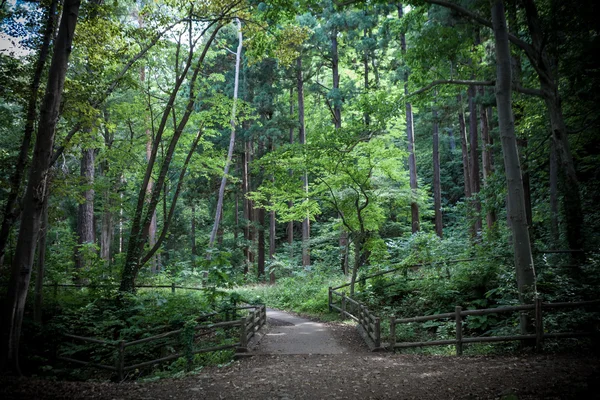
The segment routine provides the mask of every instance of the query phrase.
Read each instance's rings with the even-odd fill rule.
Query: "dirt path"
[[[544,355],[485,357],[426,356],[368,352],[354,327],[338,323],[318,323],[291,315],[270,311],[269,329],[253,344],[254,356],[241,359],[223,368],[207,368],[198,374],[179,379],[166,379],[150,383],[133,383],[55,382],[26,378],[20,379],[0,378],[0,399],[11,399],[152,400],[165,399],[184,400],[195,399],[292,400],[345,399],[487,399],[511,400],[544,399],[600,399],[600,361],[597,355]]]
[[[337,341],[332,332],[326,324],[306,319],[282,311],[271,309],[267,309],[267,320],[268,326],[267,330],[258,336],[258,341],[251,348],[252,353],[265,354],[339,354],[346,353],[350,350],[345,348]]]

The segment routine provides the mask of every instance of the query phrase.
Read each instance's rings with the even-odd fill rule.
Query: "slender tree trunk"
[[[82,154],[80,173],[84,187],[83,195],[84,201],[78,208],[78,218],[77,222],[78,234],[78,243],[79,247],[76,256],[76,265],[77,273],[80,274],[83,269],[88,269],[90,265],[89,253],[91,249],[85,247],[95,243],[94,221],[94,204],[95,192],[93,187],[94,183],[95,157],[95,149],[83,149]],[[84,282],[78,276],[77,281],[82,284]]]
[[[368,48],[365,48],[363,57],[364,77],[364,88],[366,94],[369,90],[369,53]],[[369,112],[366,111],[364,114],[364,121],[366,126],[370,126],[370,117]],[[363,38],[366,39],[368,36],[368,31],[369,30],[365,29],[363,34]]]
[[[482,142],[482,157],[483,173],[484,185],[487,186],[493,173],[493,168],[491,154],[491,146],[492,144],[489,132],[489,125],[488,118],[485,106],[482,104],[480,107],[480,122]],[[496,212],[491,202],[488,189],[488,196],[486,218],[486,223],[488,230],[492,229],[496,221]],[[485,89],[481,85],[478,89],[481,97],[483,97],[485,93]]]
[[[0,370],[11,369],[20,373],[18,358],[19,342],[24,311],[34,257],[45,199],[47,195],[47,184],[56,128],[71,47],[77,22],[80,4],[79,0],[65,0],[58,34],[54,44],[54,51],[48,77],[45,95],[41,105],[40,120],[29,175],[29,179],[24,199],[19,234],[9,282],[6,300],[6,309],[2,326],[2,352],[0,360]]]
[[[441,204],[441,179],[440,166],[439,143],[438,114],[435,102],[432,110],[433,124],[433,181],[434,203],[435,232],[441,239],[443,236],[442,205]]]
[[[264,277],[265,273],[265,228],[265,208],[261,207],[257,209],[257,239],[258,243],[257,250],[258,254],[257,261],[257,274],[259,278]]]
[[[196,268],[196,258],[198,254],[196,242],[196,219],[195,204],[193,200],[192,199],[191,210],[191,246],[192,264],[192,268]]]
[[[466,132],[466,126],[465,122],[463,106],[462,101],[462,96],[460,93],[457,97],[457,100],[459,108],[459,124],[461,144],[463,167],[464,186],[464,190],[465,198],[470,198],[472,194],[471,185],[469,159],[468,146]]]
[[[549,172],[550,186],[550,206],[551,216],[550,227],[552,245],[558,248],[559,242],[558,211],[559,213],[558,204],[558,166],[556,150],[556,146],[554,142],[554,138],[552,138],[550,144],[550,168]]]
[[[332,74],[333,88],[338,96],[340,95],[339,90],[340,79],[339,74],[339,56],[338,52],[337,29],[334,29],[331,36],[332,67]],[[333,106],[334,114],[334,125],[336,129],[341,128],[341,100],[336,97],[334,100]],[[300,62],[299,67],[300,75],[302,70],[301,67],[301,60]]]
[[[470,187],[471,189],[471,195],[474,197],[472,201],[473,213],[473,226],[472,228],[475,238],[482,228],[481,213],[481,204],[477,197],[480,191],[480,176],[478,143],[477,120],[477,108],[475,101],[476,90],[475,86],[469,86],[468,93],[469,118],[470,150],[470,158],[469,165],[470,169],[469,174],[471,181]]]
[[[558,87],[557,66],[551,60],[546,51],[546,36],[542,31],[542,26],[539,20],[536,4],[533,0],[523,0],[523,4],[532,42],[537,58],[532,61],[538,73],[541,89],[544,94],[544,100],[549,113],[552,135],[556,151],[561,176],[563,183],[563,206],[565,215],[566,235],[568,245],[572,249],[580,249],[584,248],[583,221],[583,216],[579,183],[570,150],[565,122],[562,109],[562,102]],[[576,262],[585,260],[584,253],[573,253]]]
[[[414,138],[414,129],[412,105],[408,100],[405,104],[406,128],[408,157],[409,177],[411,192],[411,225],[412,233],[418,232],[420,228],[419,208],[416,200],[418,187],[416,162]],[[400,37],[401,41],[401,51],[404,56],[406,53],[406,40],[405,35],[403,32]],[[409,73],[407,71],[404,76],[404,91],[406,97],[409,93],[408,82]],[[398,13],[399,19],[403,19],[403,12],[402,3],[398,7]]]
[[[301,57],[298,57],[297,62],[297,81],[298,103],[299,140],[300,145],[306,145],[305,118],[304,93],[304,81],[302,71],[302,62]],[[310,220],[308,214],[302,222],[302,265],[305,267],[311,265],[310,250]],[[308,175],[304,171],[302,180],[304,191],[308,196]],[[336,87],[335,79],[337,79],[337,84],[339,88],[339,76],[337,76],[337,62],[335,62],[334,75],[334,87]],[[336,112],[336,124],[342,121],[339,120],[341,114],[338,108]],[[336,47],[336,61],[337,59],[337,47]],[[337,42],[335,38],[333,41],[335,42],[337,46]]]
[[[520,302],[524,304],[532,301],[536,291],[535,273],[526,216],[524,193],[516,138],[514,128],[514,121],[512,109],[512,101],[510,52],[503,4],[502,0],[496,0],[492,6],[492,15],[496,48],[497,79],[496,84],[496,97],[498,113],[498,118],[508,189],[508,210],[513,243],[516,277]],[[527,331],[529,327],[526,323],[521,323],[521,329]]]
[[[30,88],[29,97],[27,107],[27,114],[23,138],[17,160],[15,164],[15,169],[10,180],[10,190],[6,202],[4,210],[2,224],[0,227],[0,268],[2,266],[10,232],[15,222],[19,218],[20,210],[17,201],[20,195],[23,177],[26,171],[27,161],[32,137],[37,116],[37,105],[39,89],[50,48],[50,43],[55,29],[58,0],[52,0],[48,10],[46,25],[43,36],[38,58]]]
[[[243,189],[243,195],[244,217],[245,221],[244,230],[244,237],[245,241],[244,250],[246,260],[244,268],[244,274],[248,274],[248,267],[251,261],[251,251],[250,246],[251,236],[250,225],[252,218],[251,205],[250,201],[247,197],[247,195],[250,191],[249,172],[250,153],[248,140],[244,144],[243,169],[243,177],[242,181]]]
[[[289,253],[290,261],[293,260],[294,254],[293,248],[294,236],[294,221],[292,220],[288,222],[287,230],[290,255]],[[292,118],[294,114],[294,107],[293,86],[290,89],[290,118]],[[289,135],[289,143],[292,144],[294,143],[294,128],[290,126]],[[293,201],[289,201],[288,205],[291,209],[293,206]],[[289,174],[291,178],[293,175],[293,171],[290,168]]]
[[[239,75],[243,40],[240,20],[236,17],[236,22],[238,30],[238,45],[236,55],[233,101],[230,123],[231,127],[231,133],[227,159],[219,191],[215,220],[209,241],[208,248],[211,249],[214,243],[219,224],[219,218],[223,210],[224,192],[231,162],[235,145],[235,126],[236,110],[239,85]]]
[[[43,287],[45,272],[45,263],[47,239],[48,227],[48,197],[43,206],[41,227],[39,231],[37,248],[38,252],[37,267],[37,271],[35,284],[34,303],[34,321],[38,324],[42,324],[43,291]]]

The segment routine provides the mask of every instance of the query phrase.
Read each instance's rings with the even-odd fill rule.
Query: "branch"
[[[493,30],[493,26],[492,22],[461,6],[448,1],[438,0],[423,0],[427,3],[439,5],[451,9],[472,20]],[[538,58],[535,50],[533,46],[510,33],[508,33],[508,39],[515,45],[523,50],[538,73],[540,73],[537,63]]]
[[[434,87],[440,85],[448,84],[461,85],[472,86],[470,85],[479,86],[495,86],[495,80],[485,81],[459,80],[449,80],[436,80],[432,82],[424,87],[403,97],[407,98],[415,95],[423,93],[430,90]],[[524,94],[541,97],[546,97],[546,93],[540,89],[528,88],[523,87],[518,85],[513,85],[512,88],[515,91]]]

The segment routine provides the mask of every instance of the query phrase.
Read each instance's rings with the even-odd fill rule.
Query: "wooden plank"
[[[152,341],[157,340],[171,336],[182,333],[182,330],[178,330],[176,331],[172,331],[157,335],[148,337],[133,341],[124,343],[124,346],[127,347],[135,345],[141,344]]]
[[[452,340],[427,341],[425,342],[405,342],[397,343],[395,344],[395,348],[400,348],[421,347],[427,346],[448,345],[452,345],[456,344],[456,340],[454,339]],[[464,343],[465,339],[463,339]]]
[[[485,309],[469,310],[465,310],[461,311],[461,316],[478,315],[484,315],[489,314],[511,312],[519,311],[532,310],[536,308],[533,304],[529,305],[510,306],[491,308]]]
[[[75,339],[79,340],[84,341],[101,344],[110,345],[114,346],[117,343],[113,341],[107,341],[93,338],[85,337],[69,334],[63,334],[64,337]]]
[[[88,366],[112,371],[116,371],[118,369],[114,367],[101,364],[97,364],[92,362],[87,362],[62,356],[58,356],[57,358],[58,360],[70,362],[85,366]]]
[[[489,342],[512,341],[518,340],[533,339],[537,338],[535,334],[531,334],[529,335],[523,335],[503,336],[483,337],[465,338],[461,341],[464,343]]]
[[[397,325],[399,323],[420,322],[439,319],[450,318],[455,318],[455,313],[453,312],[451,313],[439,314],[427,316],[412,317],[412,318],[397,319],[396,321]]]

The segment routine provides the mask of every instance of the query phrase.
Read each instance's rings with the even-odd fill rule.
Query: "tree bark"
[[[222,213],[223,209],[224,193],[230,166],[232,160],[234,147],[235,147],[235,123],[238,94],[239,84],[239,75],[243,42],[241,23],[239,18],[235,18],[238,31],[238,45],[236,53],[236,57],[234,81],[234,88],[232,108],[230,121],[231,131],[229,147],[225,166],[219,190],[215,218],[209,241],[208,247],[209,251],[212,249],[215,240],[219,225],[220,217]],[[208,253],[208,259],[210,259],[210,253]]]
[[[493,173],[493,167],[491,153],[491,147],[492,143],[489,131],[489,123],[486,108],[482,103],[479,109],[482,144],[482,161],[484,185],[487,186]],[[488,230],[492,229],[496,221],[496,212],[490,200],[489,191],[488,189],[488,196],[486,218],[486,223]],[[483,97],[485,93],[485,88],[480,86],[478,89],[480,96]]]
[[[89,253],[91,249],[85,247],[95,244],[94,219],[94,204],[95,192],[93,187],[95,176],[95,149],[84,149],[82,152],[82,158],[80,164],[80,174],[84,188],[83,194],[84,202],[78,205],[78,211],[77,227],[78,231],[78,248],[76,256],[76,273],[81,274],[82,269],[88,269],[90,265]],[[77,283],[83,283],[80,277],[77,277]]]
[[[43,36],[38,58],[30,88],[30,92],[27,107],[27,114],[23,138],[18,157],[15,164],[15,169],[10,180],[10,189],[7,197],[3,215],[4,216],[0,230],[0,268],[2,266],[10,232],[15,222],[19,217],[20,213],[20,209],[17,203],[20,194],[23,177],[26,171],[27,161],[32,137],[37,116],[37,102],[39,89],[50,48],[50,43],[55,29],[58,0],[52,0],[48,10],[46,25]]]
[[[56,40],[44,98],[41,107],[39,125],[29,175],[29,179],[23,203],[23,210],[15,255],[10,276],[6,301],[6,309],[2,326],[2,352],[0,360],[1,370],[10,369],[20,373],[18,358],[19,341],[25,305],[33,263],[36,244],[40,228],[44,202],[47,195],[47,184],[56,128],[69,58],[80,6],[80,0],[65,0],[63,7],[62,16]]]
[[[496,97],[498,113],[498,118],[508,189],[508,211],[512,236],[517,283],[520,302],[524,304],[532,301],[536,291],[535,273],[526,216],[524,193],[516,138],[515,134],[512,108],[511,71],[510,52],[503,4],[502,0],[496,0],[492,6],[492,13],[496,51],[497,76],[496,87]],[[527,324],[521,324],[522,330],[529,330]]]
[[[442,210],[441,201],[441,180],[440,165],[439,142],[438,115],[435,102],[432,110],[433,124],[433,151],[432,155],[433,159],[433,181],[434,203],[434,210],[435,230],[438,237],[443,238],[443,232]]]
[[[288,222],[287,230],[289,250],[290,263],[293,259],[294,255],[293,247],[294,237],[294,221],[292,220]],[[292,118],[294,114],[294,107],[293,86],[290,89],[290,118]],[[290,127],[289,132],[289,143],[292,144],[294,143],[294,127]],[[293,201],[289,201],[288,205],[291,209],[293,206]],[[293,175],[293,171],[290,168],[289,174],[291,178]]]
[[[559,234],[558,215],[559,211],[558,204],[558,167],[556,146],[554,142],[554,138],[551,139],[550,146],[549,174],[550,198],[550,209],[551,215],[550,228],[552,245],[558,247],[559,243]]]
[[[304,91],[304,82],[302,70],[302,62],[301,57],[298,57],[297,62],[297,81],[298,103],[299,142],[302,145],[306,145],[305,118]],[[302,266],[306,267],[311,264],[310,251],[310,220],[308,214],[302,222]],[[339,77],[337,69],[337,61],[332,64],[335,66],[333,70],[334,80],[334,88],[339,86]],[[308,176],[306,171],[304,171],[302,180],[304,191],[308,196]],[[335,112],[336,118],[336,128],[341,127],[341,112],[338,106]],[[332,38],[332,42],[335,42],[335,48],[336,54],[335,59],[337,60],[337,40]]]
[[[41,227],[39,231],[37,248],[38,252],[37,267],[37,271],[35,284],[34,303],[34,322],[40,325],[42,324],[43,293],[43,287],[45,271],[45,263],[47,239],[48,227],[48,197],[43,206]]]
[[[416,200],[418,187],[414,137],[414,128],[412,104],[406,100],[405,107],[406,127],[409,175],[409,179],[411,191],[411,225],[412,233],[418,232],[420,228],[419,208]],[[408,85],[408,80],[409,74],[407,70],[404,75],[404,92],[405,96],[409,96]],[[400,37],[402,54],[406,55],[406,40],[405,35],[403,32]],[[403,15],[402,3],[398,7],[398,13],[399,19],[402,19]]]
[[[473,236],[477,237],[478,232],[480,232],[482,228],[481,213],[481,204],[477,197],[480,190],[480,176],[478,143],[477,120],[477,108],[475,101],[476,90],[475,86],[469,86],[468,91],[469,120],[470,154],[469,168],[470,166],[469,176],[471,180],[470,189],[471,187],[471,196],[474,197],[471,202],[473,210],[473,224],[472,228]]]
[[[462,155],[463,167],[464,186],[464,190],[465,198],[470,198],[472,194],[471,185],[469,159],[468,147],[466,131],[466,125],[464,115],[464,111],[462,101],[462,96],[460,93],[457,97],[457,99],[459,110],[459,125]]]

